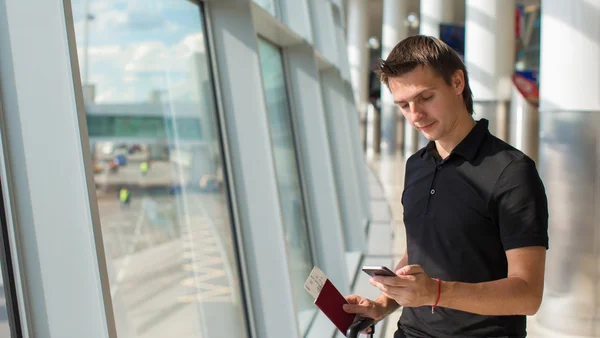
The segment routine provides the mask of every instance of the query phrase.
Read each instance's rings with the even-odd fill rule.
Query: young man
[[[395,337],[526,337],[526,315],[535,315],[541,303],[544,284],[545,257],[548,246],[548,214],[545,190],[533,161],[521,152],[490,134],[487,120],[474,121],[473,116],[473,102],[466,69],[458,54],[438,39],[422,36],[414,36],[401,41],[380,66],[381,82],[387,85],[407,121],[430,140],[429,144],[407,160],[402,200],[407,238],[407,251],[396,267],[396,277],[374,277],[370,282],[382,291],[382,295],[375,301],[355,295],[347,296],[350,305],[345,306],[345,311],[380,320],[402,305],[403,310]]]

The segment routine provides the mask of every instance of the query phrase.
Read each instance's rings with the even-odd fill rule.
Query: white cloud
[[[157,41],[146,42],[134,45],[128,48],[120,56],[130,55],[129,59],[126,63],[123,68],[125,72],[145,72],[168,71],[180,72],[189,71],[191,66],[191,58],[194,53],[204,53],[205,49],[203,43],[203,34],[198,33],[189,35],[184,38],[178,43],[172,46],[169,46],[161,42]]]
[[[95,58],[112,58],[118,55],[121,51],[121,47],[117,45],[106,45],[104,46],[92,46],[88,48],[88,53],[90,57]],[[81,49],[80,53],[82,51],[82,47]]]
[[[203,34],[198,33],[188,35],[175,44],[170,46],[160,41],[148,41],[127,46],[112,45],[92,46],[88,48],[88,56],[91,63],[90,67],[92,70],[106,67],[106,63],[110,63],[115,68],[130,73],[167,71],[182,72],[189,71],[192,63],[191,59],[193,54],[205,52]],[[78,52],[80,63],[84,63],[84,47],[78,46]]]
[[[141,97],[136,97],[136,86],[128,86],[122,91],[121,88],[113,87],[109,87],[104,90],[99,91],[96,95],[95,102],[98,103],[111,103],[134,102],[144,100],[147,96]]]
[[[89,22],[90,30],[94,35],[108,33],[121,33],[125,31],[147,31],[151,32],[162,31],[175,32],[182,27],[174,23],[166,20],[162,13],[154,6],[149,6],[143,3],[133,4],[130,0],[126,9],[120,9],[117,2],[103,2],[93,2],[89,12],[94,18]],[[78,34],[83,32],[83,25],[85,16],[83,6],[78,6],[74,8],[75,22],[75,27]]]
[[[96,95],[95,102],[100,103],[106,103],[115,102],[114,98],[116,90],[114,89],[109,89],[102,92],[97,93]]]
[[[155,11],[149,11],[145,10],[135,9],[127,12],[126,22],[124,23],[127,25],[121,28],[127,28],[133,30],[143,30],[152,31],[158,29],[164,29],[166,25],[166,21],[163,16],[159,13]]]
[[[127,12],[113,9],[107,11],[101,12],[97,14],[94,14],[95,18],[89,25],[94,25],[93,29],[94,33],[114,32],[122,29],[127,26],[128,20]]]
[[[193,99],[193,92],[194,88],[190,84],[188,80],[180,80],[175,82],[170,85],[170,93],[171,99],[176,100],[189,100]]]
[[[92,73],[92,75],[90,77],[90,82],[93,83],[105,83],[110,81],[111,80],[111,76],[110,76],[105,73]]]
[[[94,47],[90,48],[90,82],[96,85],[97,94],[95,102],[137,102],[147,100],[150,91],[154,89],[169,89],[173,99],[191,99],[194,86],[190,86],[193,71],[197,71],[193,66],[192,55],[205,49],[197,42],[202,41],[202,34],[194,34],[181,39],[177,44],[169,46],[159,41],[152,41],[140,43],[126,47],[122,47],[111,45]]]
[[[146,101],[151,90],[169,90],[173,99],[190,99],[195,86],[189,86],[193,79],[192,72],[197,71],[194,60],[194,54],[205,53],[205,41],[202,31],[180,36],[180,40],[152,40],[154,30],[169,34],[159,34],[164,39],[176,32],[183,32],[184,27],[174,21],[168,21],[162,16],[163,11],[155,5],[140,1],[134,4],[131,0],[122,0],[102,1],[91,1],[90,8],[95,17],[90,23],[90,45],[88,49],[89,67],[89,83],[94,84],[96,88],[96,102],[115,103]],[[84,63],[83,9],[82,7],[75,25],[80,65]],[[130,41],[141,34],[134,31],[142,33],[143,39]],[[194,9],[195,5],[187,4],[186,10]],[[98,44],[109,40],[109,44]],[[167,6],[172,11],[172,3]]]
[[[204,37],[204,33],[194,33],[196,34],[191,34],[182,39],[182,41],[178,44],[186,47],[188,51],[188,56],[195,52],[202,53],[205,51]]]
[[[168,53],[168,49],[162,42],[154,41],[152,42],[147,42],[135,45],[128,48],[131,55],[130,60],[125,64],[123,68],[125,72],[140,72],[159,71],[164,70],[168,58],[164,56]]]
[[[97,13],[104,12],[114,7],[119,3],[116,1],[108,2],[110,1],[94,1],[90,3],[90,13]]]
[[[122,101],[129,102],[131,102],[135,100],[136,99],[136,95],[135,90],[137,89],[133,86],[129,86],[122,94],[123,98]]]
[[[123,82],[129,84],[129,83],[133,83],[137,81],[139,81],[139,77],[137,77],[135,73],[126,73],[123,77]]]
[[[168,21],[167,21],[164,29],[169,32],[171,33],[176,32],[182,29],[183,28],[182,26],[172,22]]]
[[[89,12],[93,15],[93,19],[88,22],[89,32],[91,41],[100,34],[117,32],[123,29],[127,23],[127,15],[125,11],[109,8],[111,9],[97,12]],[[83,42],[85,32],[84,29],[84,17],[83,12],[75,18],[74,25],[79,44]]]

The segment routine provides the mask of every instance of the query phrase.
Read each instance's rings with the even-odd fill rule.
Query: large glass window
[[[289,264],[291,271],[292,284],[300,328],[305,333],[315,310],[313,301],[303,287],[305,281],[313,267],[306,213],[302,191],[292,123],[290,112],[290,105],[286,89],[284,68],[281,50],[263,39],[259,39],[259,50],[263,81],[267,104],[271,140],[274,151],[274,156],[279,194],[284,223]]]
[[[73,11],[96,187],[96,193],[109,271],[111,292],[119,337],[247,337],[245,312],[228,197],[224,180],[224,166],[201,6],[194,0],[73,0]]]

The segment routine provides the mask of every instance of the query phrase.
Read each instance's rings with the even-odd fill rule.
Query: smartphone
[[[397,276],[395,273],[388,268],[384,266],[363,266],[362,269],[363,271],[372,277],[377,276],[381,276],[392,277]]]

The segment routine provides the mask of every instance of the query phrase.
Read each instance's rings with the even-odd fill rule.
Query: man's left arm
[[[513,249],[506,252],[508,263],[508,277],[503,279],[489,282],[479,283],[442,282],[439,306],[465,311],[482,315],[532,315],[536,313],[541,304],[544,286],[544,280],[546,248],[539,246]],[[437,282],[433,281],[433,288],[437,300]],[[429,302],[432,306],[435,300]]]
[[[496,183],[490,205],[492,215],[499,229],[500,239],[505,249],[508,266],[507,277],[492,281],[480,283],[467,283],[448,281],[441,281],[441,291],[438,306],[484,315],[532,315],[536,313],[541,303],[544,286],[545,260],[548,246],[548,210],[545,190],[532,160],[525,157],[514,161],[508,165]],[[419,265],[410,265],[397,271],[398,277],[377,277],[371,282],[390,298],[394,298],[400,305],[410,307],[434,305],[438,298],[438,283],[429,277]]]
[[[544,187],[533,161],[526,156],[512,161],[504,170],[496,182],[490,203],[490,211],[499,229],[500,239],[504,247],[508,264],[507,278],[490,282],[473,284],[455,283],[442,283],[442,294],[446,296],[440,299],[439,305],[485,315],[532,315],[536,313],[541,304],[544,285],[544,277],[546,250],[548,246],[548,205]]]
[[[507,251],[508,267],[508,277],[498,280],[480,283],[468,283],[445,281],[441,281],[441,292],[437,306],[459,310],[482,315],[500,316],[505,315],[532,315],[536,313],[541,303],[544,285],[544,277],[546,248],[541,246],[514,249]],[[436,280],[430,278],[419,265],[408,265],[397,271],[398,277],[376,277],[372,278],[372,284],[379,288],[386,296],[395,300],[403,307],[433,306],[438,298],[438,284]]]

